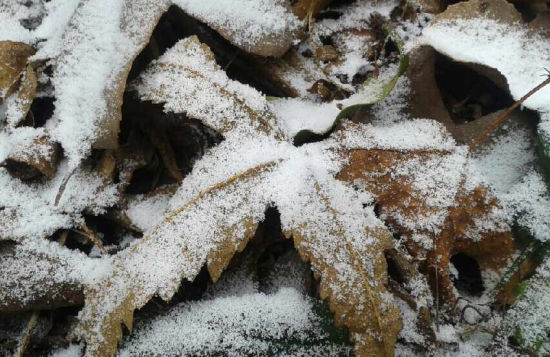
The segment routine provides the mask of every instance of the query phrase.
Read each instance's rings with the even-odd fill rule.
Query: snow
[[[513,186],[509,193],[505,197],[506,201],[513,209],[519,225],[528,229],[531,234],[540,241],[546,242],[550,240],[550,195],[545,181],[539,173],[532,171],[527,174],[517,185]]]
[[[270,346],[266,339],[281,339],[290,337],[303,340],[310,337],[303,331],[312,326],[315,322],[311,304],[293,289],[282,289],[270,296],[260,293],[243,295],[239,297],[226,297],[195,303],[186,304],[175,307],[165,316],[161,316],[146,326],[140,326],[135,333],[135,342],[123,346],[119,353],[120,356],[133,356],[143,353],[158,355],[189,355],[220,352],[234,351],[238,354],[269,353]]]
[[[536,158],[534,144],[532,137],[532,131],[516,122],[506,123],[496,134],[488,137],[487,144],[479,148],[474,154],[474,162],[484,179],[501,199],[516,184],[524,177],[533,166]],[[524,118],[520,118],[517,120],[524,120]]]
[[[337,108],[336,103],[331,103],[321,104],[297,98],[283,98],[270,101],[273,111],[277,114],[278,120],[284,131],[287,137],[294,138],[300,131],[307,130],[319,134],[323,134],[327,132],[331,129],[340,110]]]
[[[204,0],[200,1],[188,0],[172,0],[177,5],[190,15],[204,20],[214,28],[222,28],[221,34],[230,38],[238,47],[251,48],[263,42],[274,42],[281,41],[286,34],[295,32],[304,25],[288,8],[284,0],[226,0],[221,2],[217,0]]]
[[[528,284],[524,294],[520,296],[518,300],[509,313],[508,317],[508,327],[517,328],[523,340],[524,345],[534,348],[539,341],[547,341],[548,333],[550,330],[550,295],[548,282],[550,278],[550,261],[547,257],[544,262],[537,268],[537,273],[526,283]]]
[[[376,275],[377,261],[383,261],[382,249],[390,247],[390,234],[380,219],[391,219],[412,232],[410,238],[428,250],[433,243],[425,232],[439,233],[460,188],[468,191],[483,181],[489,184],[508,212],[542,242],[550,238],[550,198],[541,175],[532,169],[535,156],[526,131],[512,130],[470,160],[465,147],[459,147],[439,122],[404,115],[408,85],[402,77],[389,97],[372,107],[373,121],[359,125],[345,122],[341,130],[323,142],[294,147],[290,142],[302,129],[323,135],[332,128],[340,106],[377,102],[385,84],[396,74],[397,65],[385,66],[379,77],[345,100],[322,104],[303,98],[285,98],[267,102],[263,93],[230,79],[214,61],[212,53],[193,38],[183,39],[156,60],[130,86],[142,99],[161,104],[166,112],[184,113],[223,133],[225,141],[205,154],[174,195],[136,196],[124,211],[145,236],[111,258],[94,259],[44,240],[58,230],[79,226],[84,211],[97,215],[120,203],[119,186],[107,182],[83,163],[93,146],[103,147],[116,130],[119,90],[124,88],[127,68],[143,47],[159,16],[173,3],[210,25],[239,47],[247,48],[291,40],[282,38],[304,26],[280,0],[189,1],[53,0],[38,8],[17,5],[0,7],[1,38],[33,43],[39,50],[32,60],[46,60],[54,66],[55,113],[44,129],[20,128],[0,131],[0,159],[13,155],[29,155],[26,149],[39,136],[49,134],[62,145],[66,157],[53,180],[25,183],[10,176],[4,167],[0,170],[0,237],[18,242],[16,259],[1,261],[9,272],[23,278],[19,289],[2,291],[27,301],[40,291],[34,290],[40,282],[86,284],[98,294],[98,301],[90,300],[80,314],[79,334],[87,340],[91,352],[98,345],[106,317],[130,296],[132,307],[141,307],[155,294],[169,301],[183,278],[192,281],[204,265],[225,267],[234,252],[242,249],[268,207],[277,206],[284,233],[301,232],[296,244],[326,285],[320,289],[338,304],[353,304],[353,314],[363,317],[372,314],[369,303],[357,286],[365,283],[356,268],[358,259],[384,313],[393,310],[393,300],[380,283],[386,279]],[[325,340],[318,317],[313,313],[314,301],[304,296],[303,286],[308,272],[291,262],[279,263],[265,291],[239,272],[209,288],[202,301],[184,303],[151,320],[138,322],[135,335],[126,339],[120,355],[135,355],[154,351],[160,355],[188,355],[232,348],[242,353],[268,352],[275,347],[265,340],[288,338]],[[550,56],[550,43],[515,26],[485,20],[442,22],[424,29],[421,41],[460,61],[480,63],[497,69],[507,78],[513,98],[518,98],[540,82]],[[357,148],[387,150],[403,153],[422,151],[388,167],[388,174],[411,188],[413,197],[430,209],[416,214],[397,210],[374,214],[375,197],[371,192],[333,178],[346,163],[340,152]],[[312,40],[337,33],[346,54],[343,62],[330,68],[330,76],[343,73],[352,78],[355,73],[374,68],[363,56],[365,43],[344,33],[351,29],[367,29],[367,17],[376,11],[387,17],[397,3],[360,1],[346,7],[339,20],[323,19],[312,30]],[[550,86],[530,98],[524,105],[541,112],[540,131],[550,133]],[[478,239],[481,231],[502,229],[507,222],[501,209],[478,219],[468,238]],[[438,336],[443,341],[459,344],[462,354],[480,354],[481,345],[459,342],[459,329],[443,324]],[[415,311],[398,301],[406,329],[400,336],[409,342],[422,343],[423,339],[414,328]],[[50,257],[63,267],[50,274],[51,263],[16,264],[42,255]],[[295,355],[338,353],[342,350],[325,345],[326,349],[296,350]],[[44,18],[28,29],[21,26],[21,20],[38,14]],[[303,93],[309,83],[301,77],[286,78]],[[415,38],[419,28],[397,29],[400,34]],[[81,346],[74,345],[58,354],[80,354]],[[418,297],[425,282],[414,281],[411,288]],[[63,180],[69,178],[58,205],[54,204]],[[32,155],[47,156],[51,149],[45,145]],[[81,328],[91,322],[91,332]]]
[[[55,178],[44,183],[24,183],[10,175],[5,168],[0,168],[0,204],[4,209],[0,211],[0,236],[4,239],[11,239],[17,241],[29,240],[38,241],[52,234],[58,229],[78,226],[78,221],[82,211],[87,210],[96,214],[103,213],[107,207],[114,205],[118,199],[118,191],[116,185],[106,184],[99,175],[82,169],[77,169],[68,181],[63,194],[57,206],[55,206],[55,199],[59,191],[62,179],[69,174],[68,163],[62,163],[58,169],[59,173]]]
[[[93,259],[80,252],[61,247],[57,242],[41,241],[27,241],[14,246],[14,255],[3,256],[0,260],[0,267],[3,273],[0,277],[0,300],[4,303],[11,301],[18,301],[22,304],[30,303],[37,300],[46,294],[51,294],[52,298],[61,293],[58,286],[74,286],[75,290],[82,289],[84,284],[91,282],[97,273],[108,268],[108,262],[103,259]]]
[[[46,124],[56,139],[60,142],[74,169],[90,152],[92,145],[112,147],[117,133],[120,95],[119,88],[124,88],[127,71],[134,58],[145,45],[160,15],[167,10],[171,1],[149,1],[101,0],[89,2],[74,0],[57,0],[45,4],[43,12],[47,13],[35,30],[29,31],[18,24],[21,19],[29,16],[29,7],[22,4],[0,6],[0,17],[3,28],[0,38],[35,43],[40,51],[31,60],[51,60],[55,65],[53,80],[56,98],[54,115]],[[276,44],[284,36],[294,33],[303,25],[281,1],[262,0],[204,1],[199,2],[178,0],[174,3],[193,16],[197,16],[220,31],[237,45],[248,47],[271,41]],[[107,130],[115,131],[113,137]],[[288,41],[294,40],[291,35]]]
[[[150,4],[145,7],[143,0],[127,7],[122,1],[103,0],[84,3],[80,3],[63,34],[53,78],[56,97],[55,110],[52,118],[47,123],[55,137],[62,145],[73,167],[77,166],[82,158],[89,154],[92,144],[110,134],[105,132],[109,128],[116,131],[116,113],[120,110],[117,106],[117,89],[125,84],[125,69],[146,43],[149,33],[153,28],[154,20],[163,9],[164,2],[159,2],[155,5]],[[40,58],[51,55],[52,50],[46,47],[45,54],[40,51],[34,56]],[[141,32],[135,31],[133,27],[145,24]]]
[[[145,231],[151,228],[160,221],[166,210],[170,199],[171,194],[160,194],[158,195],[149,196],[143,195],[138,195],[133,199],[129,203],[125,213],[133,224],[138,228]]]
[[[165,112],[185,113],[189,116],[203,121],[206,125],[225,134],[234,131],[240,132],[244,130],[249,132],[263,125],[270,125],[269,115],[265,97],[251,87],[229,79],[226,74],[215,62],[211,51],[206,46],[201,44],[196,37],[189,37],[177,43],[157,60],[152,63],[133,86],[139,94],[142,100],[149,100],[155,103],[164,103]]]
[[[543,81],[548,74],[546,69],[550,60],[550,41],[540,34],[529,31],[525,27],[515,24],[507,24],[484,18],[476,19],[456,19],[452,21],[440,21],[424,30],[422,37],[416,45],[425,44],[430,45],[440,52],[458,61],[476,63],[497,69],[506,79],[512,97],[517,100]],[[550,139],[550,86],[546,86],[533,95],[522,104],[526,107],[540,112],[541,118],[539,126],[539,134]]]
[[[432,46],[438,51],[458,61],[476,63],[497,69],[507,80],[511,95],[516,101],[544,80],[546,73],[545,69],[550,61],[550,41],[542,36],[528,32],[525,28],[518,25],[510,25],[486,18],[477,18],[475,19],[456,19],[452,21],[440,21],[424,29],[423,35],[418,44],[424,44]],[[545,112],[550,111],[550,87],[546,86],[524,102],[524,107]]]
[[[320,304],[292,287],[287,287],[288,283],[302,285],[288,276],[286,281],[276,281],[272,286],[273,291],[268,293],[261,292],[253,276],[246,272],[246,268],[240,268],[225,274],[217,284],[211,285],[201,301],[182,303],[154,318],[138,322],[132,335],[125,339],[119,352],[120,356],[152,355],[175,356],[185,356],[222,353],[233,355],[259,355],[270,354],[290,356],[348,356],[351,352],[350,346],[329,340],[329,336],[322,327],[322,321],[314,304]],[[303,263],[295,261],[286,265],[288,270],[295,271],[304,267]],[[298,343],[280,344],[281,340],[290,338]]]
[[[388,125],[379,125],[367,124],[362,126],[354,127],[350,126],[348,131],[342,139],[343,146],[347,148],[361,148],[370,149],[375,148],[392,150],[429,150],[450,151],[455,149],[455,141],[445,130],[443,125],[432,120],[424,119],[411,119]]]
[[[488,144],[478,149],[474,154],[474,164],[487,184],[492,188],[496,195],[504,206],[507,215],[515,218],[520,226],[526,229],[537,239],[541,241],[547,241],[550,235],[550,197],[547,190],[547,186],[541,174],[533,170],[536,161],[535,148],[531,130],[515,122],[506,125],[491,137]]]

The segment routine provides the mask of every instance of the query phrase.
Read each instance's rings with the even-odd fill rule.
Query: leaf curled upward
[[[24,43],[5,41],[0,41],[0,103],[5,102],[7,106],[6,119],[9,125],[14,127],[20,123],[26,117],[36,93],[37,85],[37,77],[31,65],[27,63],[29,57],[35,53],[34,48]]]
[[[0,41],[0,98],[3,100],[17,90],[17,84],[27,67],[27,59],[36,52],[31,46],[24,43],[8,41]]]

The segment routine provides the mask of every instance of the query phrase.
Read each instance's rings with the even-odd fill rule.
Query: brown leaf
[[[320,11],[324,8],[329,5],[332,0],[298,0],[293,6],[293,13],[301,19],[311,18],[315,18]]]
[[[53,178],[55,174],[59,155],[58,144],[52,141],[48,133],[41,129],[25,128],[16,129],[25,134],[27,140],[22,140],[13,144],[11,150],[7,158],[2,164],[15,177],[25,180],[29,180],[42,175],[49,179]]]
[[[498,271],[504,267],[514,252],[514,245],[508,226],[496,227],[485,232],[475,225],[480,221],[491,221],[491,215],[500,208],[497,201],[486,188],[479,186],[469,190],[459,188],[454,198],[455,204],[450,206],[438,206],[430,205],[423,194],[415,186],[414,177],[405,176],[396,171],[400,164],[405,164],[409,161],[427,162],[431,160],[443,162],[450,153],[442,152],[405,152],[377,150],[357,150],[349,151],[350,164],[338,175],[340,179],[351,182],[358,182],[370,192],[374,193],[380,211],[388,225],[399,234],[410,254],[420,260],[426,259],[423,264],[434,292],[438,281],[437,291],[442,301],[453,304],[456,298],[449,271],[450,258],[457,253],[464,253],[476,260],[482,270]],[[440,225],[429,230],[410,223],[416,221],[421,221],[431,215],[441,215],[445,218]],[[468,234],[473,231],[480,232],[476,239],[468,238]],[[429,239],[418,241],[417,236],[423,236]]]
[[[443,21],[461,19],[469,19],[483,17],[501,22],[510,24],[515,23],[521,23],[522,19],[521,14],[515,9],[514,5],[504,0],[468,0],[470,1],[461,2],[451,5],[443,12],[435,17],[432,23],[433,24]]]
[[[402,326],[398,309],[386,296],[387,268],[383,250],[391,248],[391,234],[383,228],[365,228],[365,236],[374,240],[376,244],[363,246],[361,250],[349,240],[348,233],[340,221],[339,213],[332,207],[328,198],[322,194],[319,187],[317,200],[331,213],[333,222],[321,222],[329,227],[334,227],[333,231],[328,232],[331,242],[324,241],[321,237],[311,235],[312,228],[320,224],[313,219],[302,223],[300,228],[284,232],[286,236],[294,238],[294,244],[303,260],[310,263],[320,283],[320,297],[328,300],[337,325],[346,326],[352,333],[357,356],[393,356],[395,343]],[[332,256],[323,255],[323,248],[331,243]],[[357,274],[349,274],[349,271],[339,269],[344,265],[350,265]]]
[[[7,41],[0,41],[0,99],[3,100],[17,90],[19,80],[27,68],[27,61],[29,57],[35,53],[34,48],[24,43]]]
[[[49,256],[45,253],[37,254],[25,251],[16,244],[9,242],[1,242],[0,247],[0,269],[2,273],[0,279],[0,313],[10,313],[22,311],[46,309],[52,309],[67,306],[81,305],[84,300],[83,287],[80,282],[69,278],[70,266],[65,262],[53,256]]]

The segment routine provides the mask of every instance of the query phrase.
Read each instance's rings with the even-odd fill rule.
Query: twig
[[[72,231],[88,238],[96,245],[101,252],[103,254],[107,254],[107,251],[103,245],[100,239],[94,233],[94,232],[83,223],[83,224],[80,225],[81,231],[75,229],[71,229]]]
[[[435,301],[436,305],[436,316],[435,320],[436,326],[436,331],[439,332],[439,290],[438,273],[437,260],[437,256],[436,259],[436,265],[434,266],[435,272],[435,293],[436,297]]]
[[[461,322],[464,321],[468,324],[471,325],[475,325],[478,323],[471,323],[466,319],[465,315],[465,311],[469,308],[475,311],[479,315],[480,315],[482,319],[481,321],[485,321],[487,320],[487,316],[479,311],[479,309],[474,306],[470,304],[468,304],[463,307],[461,311],[461,316],[460,320]]]
[[[65,176],[60,186],[57,194],[55,199],[54,206],[56,206],[58,205],[63,194],[66,188],[66,186],[69,180],[72,176],[76,170],[77,169],[73,169],[67,176]]]
[[[27,324],[27,327],[23,336],[17,352],[14,353],[13,357],[21,357],[24,355],[25,351],[29,344],[32,331],[36,326],[37,324],[40,311],[34,311],[31,316]]]
[[[504,122],[509,115],[526,100],[538,91],[550,83],[550,72],[545,76],[547,76],[546,80],[545,80],[530,91],[517,101],[511,106],[495,120],[491,123],[488,126],[481,134],[470,143],[469,148],[470,152],[478,145],[482,142],[485,137],[497,127]]]
[[[233,55],[223,69],[225,71],[229,70],[228,69],[235,60],[239,54],[240,53],[240,49],[237,49]]]

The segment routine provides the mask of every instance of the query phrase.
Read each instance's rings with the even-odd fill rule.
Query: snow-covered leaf
[[[487,234],[506,234],[507,226],[497,213],[495,204],[482,188],[469,181],[462,185],[466,159],[464,150],[456,147],[440,125],[426,120],[399,123],[392,126],[349,126],[332,139],[321,143],[295,147],[290,143],[291,137],[281,130],[266,100],[253,90],[229,80],[208,58],[209,51],[193,37],[178,43],[145,71],[136,87],[141,96],[163,104],[166,112],[185,111],[188,117],[200,120],[225,134],[225,140],[197,162],[169,203],[164,217],[149,229],[141,240],[112,258],[113,273],[86,287],[86,304],[80,315],[79,333],[86,342],[88,355],[113,355],[122,335],[121,322],[131,329],[134,310],[142,307],[156,294],[168,301],[179,287],[182,278],[193,281],[205,263],[213,280],[217,280],[235,253],[245,247],[268,207],[275,206],[280,211],[282,230],[292,239],[303,260],[310,262],[314,272],[321,282],[321,297],[328,299],[336,321],[351,331],[358,355],[392,355],[397,335],[401,327],[399,313],[386,289],[387,273],[383,251],[391,247],[391,234],[373,212],[373,187],[358,190],[335,178],[348,160],[347,150],[362,149],[368,157],[363,163],[385,154],[389,156],[381,170],[389,170],[391,165],[402,160],[397,172],[408,177],[413,171],[421,175],[408,180],[399,177],[394,184],[419,196],[430,192],[443,183],[448,187],[417,212],[426,216],[424,229],[442,232],[432,240],[449,246],[448,236],[461,233],[473,246]],[[465,227],[450,230],[444,224],[455,215],[467,220]],[[484,213],[484,224],[476,220],[476,213]],[[215,78],[198,83],[195,78]],[[201,93],[201,104],[197,103],[196,93]],[[401,151],[402,159],[390,156]],[[458,214],[452,208],[463,205]],[[371,169],[358,170],[367,175]]]

